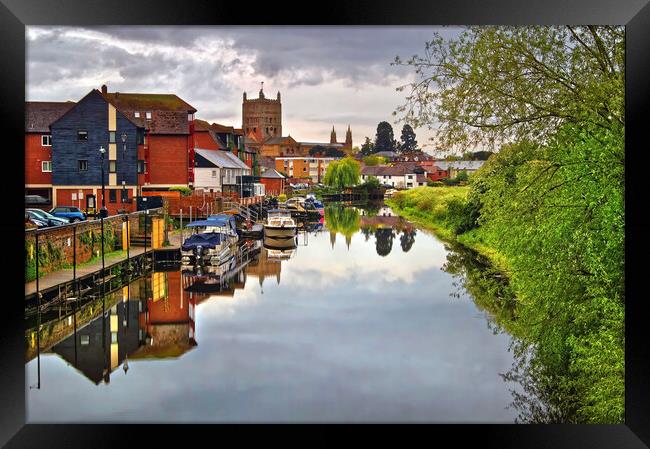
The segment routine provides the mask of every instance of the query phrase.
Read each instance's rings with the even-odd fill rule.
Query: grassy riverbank
[[[522,360],[517,377],[520,383],[526,376],[525,393],[516,399],[529,405],[521,420],[531,422],[619,423],[624,419],[624,308],[619,299],[613,274],[603,269],[590,274],[575,271],[570,264],[548,253],[563,241],[552,233],[557,228],[575,233],[580,229],[560,215],[547,226],[531,221],[525,228],[521,217],[504,215],[502,221],[495,221],[485,205],[486,198],[469,187],[423,187],[400,192],[386,202],[396,213],[433,231],[443,240],[459,243],[487,257],[495,268],[506,275],[514,296],[514,309],[504,308],[498,295],[485,294],[479,298],[482,308],[492,311],[498,324],[521,342],[515,351]],[[465,273],[469,284],[484,288],[485,283],[480,274]],[[516,234],[518,229],[531,235],[524,238]],[[512,242],[517,238],[521,239],[516,247]],[[567,248],[574,243],[566,239]]]
[[[508,271],[507,260],[495,249],[487,244],[484,237],[479,229],[473,229],[461,234],[456,233],[456,222],[450,215],[450,205],[466,202],[469,191],[469,186],[458,186],[456,187],[422,187],[400,192],[392,198],[386,199],[385,203],[402,216],[432,231],[443,240],[457,242],[466,247],[470,248],[488,258],[493,265],[503,271]]]

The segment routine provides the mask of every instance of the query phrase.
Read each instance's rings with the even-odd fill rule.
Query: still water
[[[264,248],[261,241],[249,241],[222,283],[173,267],[163,268],[106,296],[104,320],[101,301],[87,304],[75,315],[48,322],[38,358],[29,331],[26,369],[27,421],[32,423],[93,422],[139,423],[150,422],[453,422],[512,423],[517,412],[508,407],[512,401],[511,386],[501,378],[512,366],[511,336],[493,330],[490,315],[478,307],[462,281],[462,269],[449,270],[449,260],[455,253],[434,236],[395,216],[386,206],[372,211],[351,207],[327,210],[326,219],[299,233],[295,250],[280,253]]]

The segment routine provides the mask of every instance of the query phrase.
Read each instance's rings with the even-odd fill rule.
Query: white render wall
[[[221,169],[215,167],[213,168],[194,168],[194,188],[201,188],[208,191],[211,189],[216,192],[221,192]],[[216,177],[212,177],[212,172],[216,170]]]

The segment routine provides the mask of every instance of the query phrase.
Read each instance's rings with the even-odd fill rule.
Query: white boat
[[[264,225],[264,236],[267,237],[279,239],[289,239],[295,237],[297,230],[296,224],[288,210],[274,209],[276,210],[269,210],[268,213],[267,219]]]
[[[186,226],[194,229],[194,233],[184,240],[181,247],[181,260],[183,264],[194,263],[216,265],[220,265],[232,258],[234,247],[238,240],[234,216],[225,214],[211,215],[207,220],[201,220],[190,223]]]

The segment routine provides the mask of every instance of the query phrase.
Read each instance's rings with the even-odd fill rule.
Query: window
[[[137,145],[144,144],[144,130],[140,129],[138,129],[137,134],[137,142],[135,143],[139,144]]]
[[[149,111],[147,111],[146,114],[146,118],[147,120],[151,120],[152,116],[152,113]]]
[[[88,139],[88,135],[87,131],[85,131],[79,130],[77,133],[77,140],[80,141],[87,141]]]
[[[121,191],[121,203],[128,203],[129,201],[129,199],[128,190],[124,188]]]
[[[109,160],[109,173],[116,173],[116,161],[114,160]]]
[[[114,189],[110,189],[109,192],[109,202],[111,203],[115,203],[116,201],[116,190]]]
[[[137,173],[140,174],[144,173],[145,171],[145,161],[143,160],[138,160],[137,163]]]
[[[116,132],[114,131],[109,131],[109,143],[116,143]]]
[[[42,140],[42,146],[51,146],[51,135],[43,135],[41,136]]]
[[[52,162],[50,161],[42,161],[42,172],[51,172],[52,170]]]
[[[134,117],[136,118],[140,118],[140,112],[134,112]]]
[[[409,179],[413,179],[413,175],[408,175],[407,178]]]
[[[217,172],[216,170],[212,170],[212,177],[215,178],[217,177]]]
[[[194,114],[192,113],[188,113],[188,121],[193,121],[194,119]]]
[[[88,160],[78,160],[78,167],[79,171],[87,171],[88,169]]]

